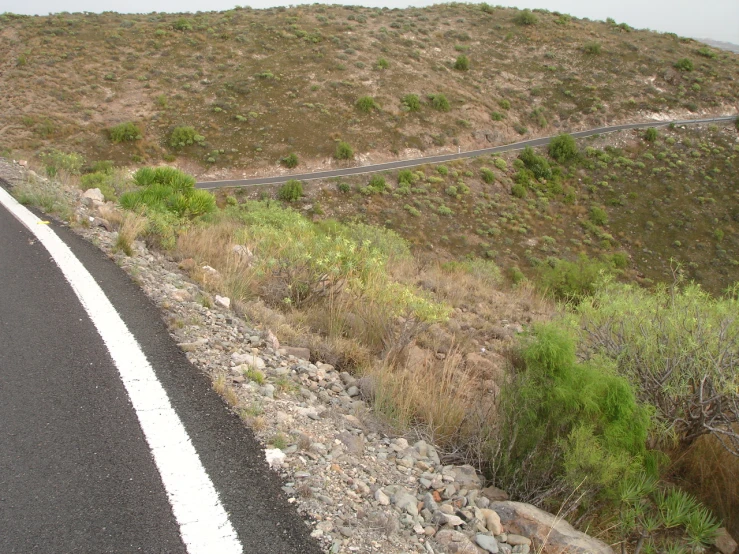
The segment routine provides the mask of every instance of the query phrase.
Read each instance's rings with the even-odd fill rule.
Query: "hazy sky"
[[[610,16],[618,22],[625,22],[634,27],[673,32],[683,36],[721,40],[739,44],[739,0],[607,0],[487,0],[491,5],[499,4],[524,8],[544,8],[563,12],[579,17],[602,20]],[[10,12],[22,14],[45,14],[63,11],[74,12],[90,12],[113,11],[124,13],[177,12],[188,12],[230,9],[237,5],[247,5],[257,8],[304,3],[314,3],[314,1],[246,0],[0,0],[0,12]],[[334,0],[326,3],[349,4],[383,7],[397,7],[420,6],[438,3],[438,0]]]

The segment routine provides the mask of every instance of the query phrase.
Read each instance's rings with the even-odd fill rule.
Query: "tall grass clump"
[[[119,200],[122,207],[127,210],[169,213],[181,218],[191,219],[212,212],[216,209],[215,197],[207,191],[195,189],[195,178],[181,171],[171,167],[164,166],[155,168],[145,167],[138,170],[133,176],[133,182],[137,185],[138,189],[122,194]]]

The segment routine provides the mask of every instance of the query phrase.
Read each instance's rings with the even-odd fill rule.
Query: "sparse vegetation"
[[[340,141],[336,147],[335,154],[335,158],[339,160],[348,160],[353,159],[354,155],[353,148],[348,143],[344,141]]]
[[[431,105],[434,109],[442,112],[446,112],[450,110],[450,106],[449,102],[444,94],[438,93],[429,95],[429,100]]]
[[[130,142],[141,140],[142,136],[140,129],[132,122],[125,122],[110,128],[109,131],[110,138],[113,143]]]
[[[301,181],[294,179],[290,179],[278,189],[278,198],[286,202],[293,202],[301,198],[303,194],[303,187]]]
[[[169,145],[173,148],[178,149],[195,144],[203,144],[205,137],[199,135],[193,127],[189,126],[177,126],[172,132],[169,139]]]
[[[298,155],[293,152],[280,159],[280,163],[286,167],[290,169],[296,168],[299,163]]]
[[[454,69],[461,71],[465,71],[469,70],[470,65],[468,57],[465,55],[461,55],[456,58],[454,65]]]

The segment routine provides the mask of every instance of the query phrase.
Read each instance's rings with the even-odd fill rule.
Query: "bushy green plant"
[[[409,169],[404,169],[399,171],[397,179],[398,179],[398,186],[408,186],[412,185],[415,180],[413,172]]]
[[[407,94],[401,99],[401,103],[405,110],[412,112],[416,112],[420,110],[421,104],[419,96],[415,94]]]
[[[511,194],[515,197],[522,199],[527,196],[527,191],[526,186],[520,183],[517,183],[512,186],[511,190]]]
[[[279,188],[277,195],[279,199],[288,202],[293,202],[301,198],[303,194],[303,186],[301,181],[294,179],[290,179]]]
[[[505,117],[504,113],[498,112],[492,112],[491,115],[491,119],[494,121],[502,121]]]
[[[365,113],[369,113],[374,110],[379,108],[379,107],[372,96],[363,96],[358,99],[356,103],[356,108]]]
[[[514,22],[519,25],[526,26],[531,26],[537,24],[538,19],[534,13],[529,9],[524,9],[514,18]]]
[[[649,410],[638,403],[633,389],[628,380],[616,374],[613,365],[605,359],[594,359],[584,364],[577,361],[575,337],[571,332],[555,324],[536,326],[530,339],[526,341],[520,354],[519,369],[511,374],[511,381],[501,396],[501,422],[498,448],[490,456],[495,481],[524,501],[555,495],[560,502],[573,490],[577,490],[577,496],[586,507],[592,500],[612,497],[623,480],[645,469],[649,455],[646,444],[650,422]]]
[[[295,168],[299,164],[299,160],[297,155],[294,152],[287,155],[280,159],[281,164],[290,169]]]
[[[461,55],[456,58],[454,65],[454,69],[461,71],[465,71],[469,70],[469,66],[470,66],[468,57],[465,55]]]
[[[438,111],[447,112],[450,110],[450,105],[448,100],[444,94],[440,93],[430,94],[428,97],[431,103],[431,106]]]
[[[142,136],[141,131],[135,123],[129,121],[114,126],[109,129],[109,134],[110,138],[113,143],[128,142],[132,142],[137,140],[141,140]]]
[[[143,211],[149,214],[155,212],[172,214],[180,218],[194,218],[212,212],[216,209],[215,197],[207,191],[195,189],[195,178],[175,168],[163,166],[155,168],[145,167],[138,170],[133,176],[134,183],[138,186],[137,190],[126,192],[120,196],[119,202],[124,209]]]
[[[655,407],[657,422],[654,441],[669,449],[692,444],[701,435],[711,434],[729,451],[739,456],[739,435],[736,430],[739,422],[739,375],[734,362],[739,356],[739,298],[736,285],[727,297],[713,297],[694,284],[685,285],[660,286],[654,291],[608,281],[589,299],[584,300],[578,307],[579,322],[587,348],[616,361],[619,372],[637,384],[640,398]]]
[[[383,70],[387,69],[391,66],[390,65],[387,59],[383,58],[379,58],[377,61],[376,66],[378,69]]]
[[[555,137],[550,141],[548,149],[549,155],[559,163],[565,163],[577,157],[579,151],[575,139],[570,134],[562,133]]]
[[[48,177],[53,177],[57,175],[60,170],[75,175],[79,174],[84,164],[84,159],[82,155],[74,152],[67,153],[55,149],[41,154],[40,157],[45,166]]]
[[[656,128],[653,127],[647,128],[644,133],[644,139],[649,142],[655,142],[658,137],[658,132]]]
[[[368,186],[375,192],[383,192],[387,189],[387,184],[385,180],[381,175],[376,174],[371,177]]]
[[[584,299],[594,294],[600,282],[613,273],[613,267],[607,262],[591,259],[584,255],[580,255],[575,262],[563,259],[551,259],[541,264],[537,270],[537,284],[543,292],[558,300],[574,304],[578,304]]]
[[[193,29],[192,23],[187,18],[181,17],[174,22],[173,27],[175,30],[184,31],[189,31]]]
[[[583,51],[587,54],[593,55],[597,55],[601,53],[601,44],[598,42],[587,42],[583,47]]]
[[[596,225],[601,226],[608,224],[608,216],[604,209],[597,206],[592,206],[590,210],[589,217],[590,221]]]
[[[504,110],[510,110],[511,106],[511,102],[506,99],[502,99],[498,101],[498,105]]]
[[[552,179],[552,170],[547,160],[542,156],[537,155],[533,149],[533,148],[527,146],[518,157],[524,164],[527,169],[530,170],[537,179]]]
[[[195,144],[201,144],[206,140],[203,136],[198,134],[193,126],[179,126],[173,129],[170,135],[169,144],[172,148],[178,149]]]
[[[80,184],[81,190],[87,190],[97,188],[102,192],[106,201],[114,201],[116,198],[116,192],[112,182],[112,174],[102,171],[81,175]]]
[[[674,63],[674,67],[679,70],[688,72],[693,71],[694,67],[692,60],[688,58],[683,58]]]
[[[484,182],[489,184],[494,182],[495,180],[495,175],[493,171],[488,168],[484,167],[483,166],[480,170],[481,173],[481,177]]]
[[[335,154],[335,158],[339,160],[348,160],[353,159],[354,155],[354,151],[350,144],[344,141],[340,141],[336,147]]]
[[[504,158],[496,157],[493,160],[493,164],[494,164],[496,168],[502,171],[506,171],[507,169],[507,163]]]

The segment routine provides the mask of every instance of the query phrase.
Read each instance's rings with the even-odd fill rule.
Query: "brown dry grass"
[[[123,251],[126,255],[131,256],[133,252],[133,242],[143,233],[146,228],[147,224],[146,218],[138,214],[131,212],[127,212],[121,217],[115,247],[116,250]]]

